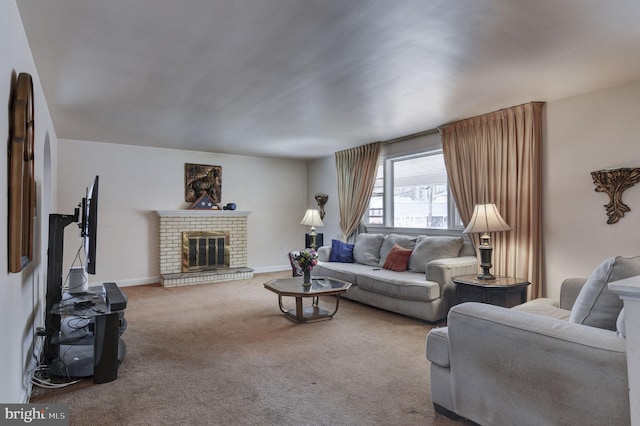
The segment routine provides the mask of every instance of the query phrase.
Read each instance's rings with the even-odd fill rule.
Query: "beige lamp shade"
[[[300,223],[299,224],[309,226],[313,228],[317,226],[325,226],[320,216],[319,210],[315,209],[308,209]]]
[[[490,203],[488,204],[478,204],[475,206],[473,215],[467,227],[465,228],[464,233],[480,233],[511,231],[511,228],[501,216],[495,204]]]

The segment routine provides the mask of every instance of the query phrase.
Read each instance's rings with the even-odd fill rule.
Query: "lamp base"
[[[323,233],[316,233],[315,240],[316,249],[324,245],[323,238]],[[306,235],[305,233],[305,243],[304,247],[307,248],[311,248],[311,235],[307,233]]]
[[[477,275],[478,279],[491,280],[495,279],[494,275],[489,272],[492,266],[492,254],[493,248],[486,240],[485,243],[480,245],[479,248],[481,260],[480,265],[483,271],[483,272]]]
[[[477,278],[483,280],[495,280],[496,277],[492,274],[487,271],[484,271],[484,272],[477,275]]]

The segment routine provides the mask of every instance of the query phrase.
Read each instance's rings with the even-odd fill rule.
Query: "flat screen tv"
[[[93,275],[96,273],[96,252],[97,234],[98,212],[99,177],[100,176],[96,176],[91,186],[87,188],[86,195],[82,203],[82,223],[80,224],[82,237],[84,238],[84,248],[86,259],[86,272]]]

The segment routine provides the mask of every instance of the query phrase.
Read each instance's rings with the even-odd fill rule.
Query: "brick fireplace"
[[[247,267],[247,220],[250,212],[245,211],[213,210],[173,210],[171,211],[156,211],[160,219],[160,280],[162,285],[166,287],[189,285],[249,278],[253,278],[253,269]]]

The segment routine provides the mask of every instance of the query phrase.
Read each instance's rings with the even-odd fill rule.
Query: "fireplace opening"
[[[182,232],[182,272],[197,272],[220,269],[228,269],[230,265],[230,256],[229,235],[228,231],[198,231],[194,232]]]

